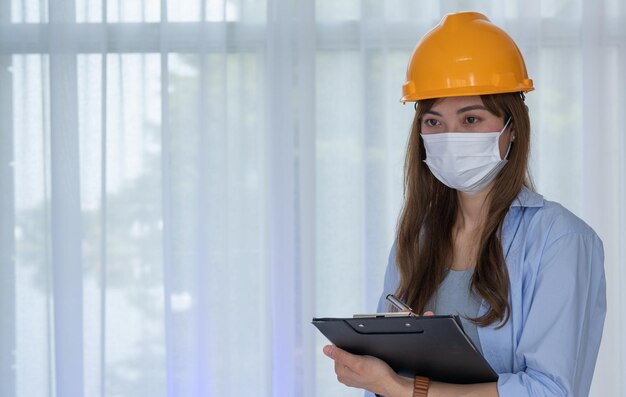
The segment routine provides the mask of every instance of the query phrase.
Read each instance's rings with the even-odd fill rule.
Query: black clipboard
[[[393,312],[393,316],[377,315],[370,317],[344,318],[313,318],[312,323],[335,345],[353,354],[374,356],[384,361],[399,374],[407,376],[425,376],[432,380],[450,383],[465,384],[491,382],[497,381],[498,376],[465,333],[458,316],[419,316],[409,315],[399,316]]]

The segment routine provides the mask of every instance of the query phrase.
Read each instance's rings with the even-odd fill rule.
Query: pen
[[[391,303],[398,309],[401,311],[407,311],[412,312],[412,308],[411,308],[392,294],[387,294],[386,299]]]

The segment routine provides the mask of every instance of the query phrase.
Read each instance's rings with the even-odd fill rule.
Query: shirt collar
[[[510,207],[544,207],[544,200],[543,196],[535,192],[530,190],[525,186],[523,186],[517,196],[513,201]]]

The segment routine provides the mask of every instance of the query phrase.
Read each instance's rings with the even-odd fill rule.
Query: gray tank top
[[[460,316],[463,327],[466,333],[482,354],[482,349],[478,334],[477,326],[467,318],[477,318],[481,303],[481,299],[470,289],[471,279],[473,275],[474,269],[470,269],[465,271],[460,271],[450,270],[444,280],[438,288],[437,292],[425,306],[426,311],[432,311],[438,315],[446,315],[451,314]]]

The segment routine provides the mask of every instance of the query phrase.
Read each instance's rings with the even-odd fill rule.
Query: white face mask
[[[448,187],[470,194],[474,194],[481,191],[494,180],[497,175],[507,162],[507,158],[510,148],[511,142],[503,159],[500,158],[499,138],[510,122],[510,117],[500,132],[493,132],[476,133],[468,132],[453,132],[430,134],[421,134],[426,152],[425,162],[435,177]]]

